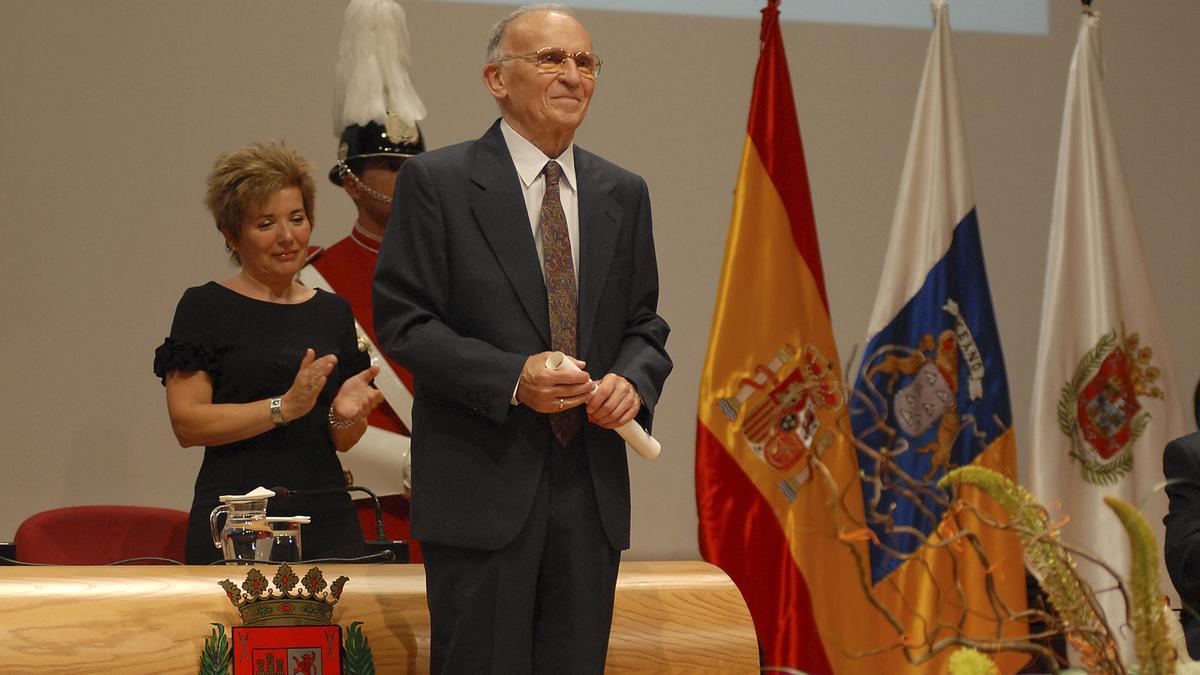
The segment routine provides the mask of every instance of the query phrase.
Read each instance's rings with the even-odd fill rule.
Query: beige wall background
[[[178,448],[169,429],[162,388],[151,372],[153,350],[167,334],[176,302],[185,287],[234,274],[201,200],[205,173],[218,153],[253,140],[286,138],[316,164],[319,181],[315,243],[328,244],[345,235],[353,220],[349,199],[322,178],[336,152],[330,117],[333,72],[343,1],[0,1],[0,221],[3,225],[0,343],[2,358],[0,540],[9,538],[27,515],[43,509],[82,503],[140,503],[187,509],[201,450]],[[580,12],[606,62],[591,113],[577,141],[646,177],[653,195],[664,315],[674,328],[669,347],[677,363],[655,421],[664,455],[651,464],[631,455],[634,495],[633,559],[697,558],[693,471],[695,407],[757,56],[758,21]],[[929,31],[788,22],[783,27],[808,163],[837,339],[844,359],[862,341],[878,282]],[[985,252],[1005,349],[1019,441],[1024,452],[1058,138],[1066,77],[1080,10],[1078,1],[1053,0],[1047,37],[956,32],[955,40]],[[1142,236],[1188,410],[1200,367],[1196,295],[1200,285],[1200,137],[1197,133],[1200,4],[1190,0],[1102,1],[1107,84]],[[413,42],[415,82],[431,113],[423,125],[431,147],[479,136],[496,114],[479,78],[484,36],[503,8],[405,0]]]

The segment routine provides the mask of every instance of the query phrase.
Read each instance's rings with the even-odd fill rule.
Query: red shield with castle
[[[1083,355],[1072,378],[1065,384],[1057,407],[1059,428],[1071,439],[1070,457],[1081,464],[1084,480],[1099,485],[1112,485],[1133,469],[1133,449],[1137,440],[1151,422],[1151,417],[1140,400],[1144,397],[1163,399],[1164,391],[1156,385],[1160,370],[1150,363],[1154,353],[1150,346],[1141,344],[1137,333],[1126,334],[1122,324],[1119,335],[1116,329],[1102,336],[1094,347]]]
[[[1108,459],[1120,451],[1131,439],[1133,433],[1131,422],[1142,408],[1138,401],[1128,362],[1123,349],[1114,349],[1108,355],[1092,378],[1084,385],[1077,400],[1077,417],[1082,438],[1104,459]]]

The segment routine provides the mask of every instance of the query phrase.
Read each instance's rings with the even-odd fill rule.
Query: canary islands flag
[[[934,484],[951,468],[976,464],[1016,477],[1015,448],[1006,372],[985,269],[978,218],[974,202],[947,7],[944,0],[934,0],[935,23],[919,93],[882,277],[850,406],[850,419],[862,477],[863,514],[870,531],[870,581],[876,588],[893,590],[912,603],[906,638],[910,644],[929,644],[929,627],[963,610],[962,635],[996,635],[996,625],[1007,623],[1005,616],[986,609],[997,605],[988,598],[988,576],[1011,612],[1026,607],[1022,552],[1015,536],[972,519],[970,509],[957,512]],[[978,534],[986,560],[973,551],[942,544],[966,527]],[[1003,522],[1007,520],[986,497],[965,489],[961,497]],[[961,587],[958,611],[945,605],[945,593]]]

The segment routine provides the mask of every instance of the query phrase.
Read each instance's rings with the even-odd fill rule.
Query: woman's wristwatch
[[[286,423],[282,411],[282,397],[276,397],[271,399],[270,404],[270,412],[272,421],[275,427],[283,427]]]

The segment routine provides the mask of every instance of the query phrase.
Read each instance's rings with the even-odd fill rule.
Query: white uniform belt
[[[348,470],[378,494],[408,494],[410,490],[410,439],[404,436],[378,427],[369,426],[367,431],[350,452],[342,453],[340,457],[344,469]],[[412,429],[412,394],[371,339],[360,323],[355,318],[355,327],[360,348],[368,352],[372,364],[380,369],[374,382],[388,404],[408,429]],[[306,286],[336,293],[327,281],[313,265],[309,264],[300,270],[299,278]]]
[[[407,429],[412,430],[412,412],[413,398],[411,393],[372,340],[359,322],[355,318],[355,326],[360,348],[365,347],[370,357],[371,364],[378,367],[380,371],[375,380],[375,385],[383,394],[385,399],[404,424]],[[332,293],[336,293],[316,268],[311,264],[302,268],[299,275],[302,282],[307,286],[324,290]]]

